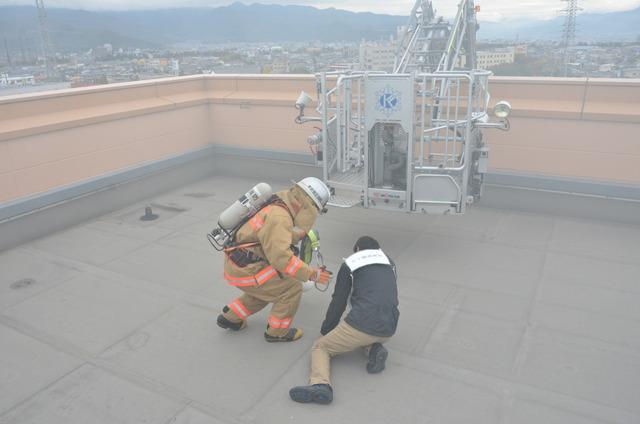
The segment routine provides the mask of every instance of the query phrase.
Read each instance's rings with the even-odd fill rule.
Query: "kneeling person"
[[[313,402],[324,404],[330,403],[334,397],[330,379],[330,360],[332,356],[364,348],[368,358],[366,368],[369,373],[378,373],[384,370],[388,353],[382,344],[387,341],[396,331],[399,315],[395,265],[383,252],[375,239],[364,235],[354,245],[354,254],[347,258],[339,271],[332,300],[321,328],[322,337],[314,343],[311,354],[311,371],[308,386],[300,386],[290,389],[290,397],[295,401],[304,403]],[[351,309],[344,321],[340,321],[350,298]]]

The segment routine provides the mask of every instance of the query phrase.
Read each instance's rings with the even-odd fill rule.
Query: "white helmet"
[[[325,183],[319,179],[314,177],[307,177],[296,183],[314,202],[320,211],[322,211],[329,200],[331,194],[329,189]]]

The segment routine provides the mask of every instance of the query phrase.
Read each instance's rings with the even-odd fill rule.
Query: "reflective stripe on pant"
[[[270,315],[267,321],[270,329],[287,329],[291,326],[292,319],[291,317],[283,318],[285,319],[280,319],[272,315]]]
[[[331,384],[330,379],[330,361],[333,356],[353,351],[359,348],[363,348],[368,349],[374,342],[383,343],[389,340],[389,337],[378,337],[369,335],[354,328],[348,324],[342,321],[336,328],[324,336],[316,340],[313,345],[311,353],[311,370],[309,380],[309,384]]]
[[[238,319],[242,320],[246,320],[252,314],[257,312],[266,306],[266,303],[258,300],[247,295],[243,295],[233,301],[227,305],[229,311],[225,313],[225,317],[235,323]],[[231,312],[236,315],[231,317],[229,316]]]
[[[267,333],[273,336],[283,336],[288,332],[298,308],[302,292],[302,284],[295,280],[287,278],[283,279],[277,278],[273,278],[264,284],[260,286],[237,287],[245,293],[237,299],[249,311],[254,314],[262,309],[269,303],[273,304],[267,323],[269,326]],[[234,302],[229,303],[230,310],[224,314],[225,318],[233,322],[240,322],[246,318],[241,317],[242,313],[237,314],[231,306]]]

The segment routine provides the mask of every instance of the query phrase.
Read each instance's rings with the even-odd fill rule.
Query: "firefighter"
[[[296,402],[327,404],[333,400],[333,391],[330,380],[330,357],[363,348],[368,359],[366,368],[369,373],[375,374],[384,370],[388,352],[383,345],[396,332],[399,316],[395,265],[384,253],[375,239],[365,236],[358,239],[354,247],[354,254],[347,258],[341,267],[338,274],[332,300],[321,328],[322,337],[315,341],[311,353],[311,367],[309,385],[295,387],[290,390],[290,397]],[[349,299],[351,304],[351,309],[344,320],[340,321]]]
[[[223,308],[223,313],[218,316],[217,323],[222,328],[236,331],[246,328],[248,316],[258,312],[269,304],[273,304],[267,322],[267,329],[264,335],[267,342],[289,342],[297,340],[303,335],[301,330],[291,326],[298,307],[302,292],[302,283],[310,280],[322,284],[327,284],[331,276],[330,272],[323,268],[312,268],[295,255],[292,249],[311,229],[318,215],[323,212],[330,195],[328,187],[319,179],[308,176],[289,189],[276,193],[259,212],[237,230],[230,246],[225,250],[224,277],[227,283],[241,290],[243,294]]]

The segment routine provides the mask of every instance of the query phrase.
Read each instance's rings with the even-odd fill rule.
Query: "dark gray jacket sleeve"
[[[351,273],[349,268],[344,263],[340,269],[336,279],[336,283],[330,304],[324,321],[321,328],[321,334],[324,335],[330,332],[338,325],[343,314],[346,308],[352,287]]]

